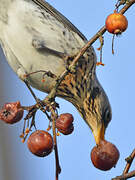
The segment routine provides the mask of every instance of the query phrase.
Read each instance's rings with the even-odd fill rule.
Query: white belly
[[[5,54],[10,65],[16,73],[20,76],[20,73],[29,73],[41,70],[50,71],[57,76],[61,74],[64,71],[65,67],[63,59],[52,54],[47,52],[43,53],[39,53],[32,45],[32,39],[37,38],[44,41],[47,47],[60,52],[65,53],[69,55],[75,55],[78,51],[84,44],[83,40],[79,36],[78,34],[74,32],[64,28],[63,24],[56,21],[54,17],[47,13],[43,15],[40,10],[35,4],[20,0],[20,1],[13,2],[8,13],[9,18],[8,23],[3,29],[3,34],[2,41]],[[37,73],[30,76],[29,80],[31,85],[36,88],[45,92],[49,92],[54,84],[54,80],[51,78],[45,77],[45,83],[42,82],[42,73]],[[45,15],[49,17],[46,20],[44,16]]]

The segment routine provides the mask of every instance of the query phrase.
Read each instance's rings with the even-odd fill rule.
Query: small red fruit
[[[52,152],[53,146],[53,140],[51,135],[47,132],[43,130],[38,130],[34,132],[33,132],[28,139],[27,144],[28,147],[31,152],[35,155],[40,157],[44,157],[48,155]]]
[[[94,166],[99,169],[102,170],[106,171],[111,169],[113,166],[114,168],[119,158],[119,152],[115,145],[111,143],[104,140],[102,140],[99,145],[94,147],[91,152],[91,159]]]
[[[19,101],[15,102],[9,103],[6,103],[0,111],[0,120],[4,121],[6,123],[13,124],[21,120],[23,116],[24,111],[22,107],[21,106]]]
[[[107,31],[113,34],[120,34],[126,30],[128,26],[128,22],[126,17],[122,14],[115,12],[114,13],[109,15],[107,18],[105,23]]]
[[[63,113],[65,114],[62,114],[57,118],[56,123],[56,127],[58,130],[59,131],[65,135],[71,134],[72,133],[74,129],[73,122],[74,118],[73,118],[72,114],[68,113]]]

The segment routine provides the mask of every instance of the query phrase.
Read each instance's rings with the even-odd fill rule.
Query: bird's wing
[[[71,30],[76,33],[85,41],[87,41],[86,37],[72,24],[69,20],[54,8],[48,3],[46,1],[42,0],[31,0],[34,2],[44,9],[49,13],[55,17],[56,19],[70,30]]]

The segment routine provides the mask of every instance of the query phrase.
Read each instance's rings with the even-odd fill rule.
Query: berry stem
[[[54,148],[55,156],[56,170],[56,180],[58,180],[59,175],[61,172],[61,168],[59,162],[59,158],[58,151],[57,142],[56,127],[56,123],[57,115],[55,111],[52,107],[51,105],[50,107],[52,122],[52,126],[53,134]]]
[[[115,33],[112,38],[112,54],[114,54],[114,43]]]
[[[102,51],[104,43],[104,37],[101,35],[99,38],[100,43],[100,47],[96,49],[100,51],[100,62],[97,62],[97,65],[104,65],[102,62]]]

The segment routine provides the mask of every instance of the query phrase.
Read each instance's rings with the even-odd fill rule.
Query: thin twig
[[[130,178],[135,177],[135,170],[134,170],[130,172],[120,176],[118,176],[114,178],[111,179],[113,180],[125,180]]]
[[[129,2],[129,0],[118,0],[118,1],[115,6],[116,7],[116,11],[118,11],[118,9],[120,6],[125,4]]]
[[[130,168],[134,158],[135,158],[135,149],[134,149],[130,156],[125,159],[127,162],[126,166],[125,167],[122,175],[118,176],[117,175],[114,179],[113,177],[112,180],[124,180],[128,179],[132,177],[135,177],[135,170],[128,173],[128,172]]]
[[[52,121],[52,126],[53,134],[54,148],[55,155],[56,169],[56,180],[58,180],[59,174],[61,173],[61,169],[59,161],[58,149],[57,145],[57,141],[56,128],[56,123],[57,115],[54,109],[50,106],[51,115]]]
[[[134,149],[130,156],[125,159],[127,162],[127,163],[123,172],[123,174],[129,173],[128,172],[131,166],[132,162],[135,157],[135,149]]]
[[[38,104],[38,99],[32,89],[27,81],[24,81],[24,82],[29,90],[36,101]]]
[[[114,44],[115,34],[113,34],[112,41],[112,54],[114,54]]]

